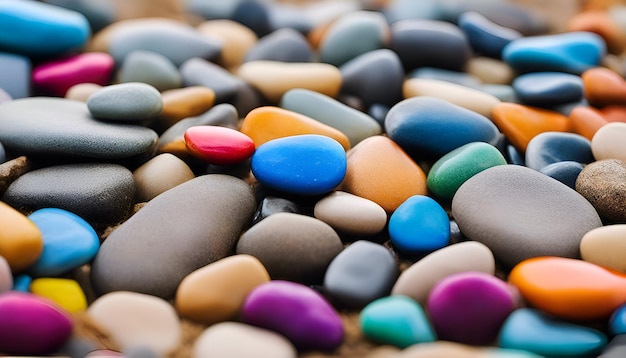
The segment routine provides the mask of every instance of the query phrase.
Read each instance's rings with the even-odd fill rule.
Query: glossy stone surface
[[[564,161],[574,161],[583,164],[588,164],[595,160],[592,151],[591,142],[583,136],[577,134],[561,132],[545,132],[539,134],[529,141],[525,155],[525,165],[530,168],[540,171],[548,165]]]
[[[523,35],[516,30],[499,25],[490,20],[486,17],[477,12],[468,12],[461,14],[458,20],[458,25],[467,36],[470,44],[475,52],[488,56],[496,58],[500,58],[503,48],[512,41],[521,38]]]
[[[585,89],[583,85],[583,81],[580,76],[559,72],[533,72],[518,76],[513,80],[512,85],[516,95],[522,103],[529,105],[546,106],[580,101],[583,97]]]
[[[187,149],[192,155],[212,164],[223,165],[231,165],[239,163],[251,157],[255,150],[255,145],[252,139],[241,132],[228,128],[216,126],[194,126],[186,130],[184,136],[185,142]]]

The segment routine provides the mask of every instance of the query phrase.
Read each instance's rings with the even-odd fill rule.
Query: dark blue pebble
[[[584,168],[583,164],[573,161],[563,161],[555,163],[546,166],[540,170],[541,173],[551,177],[561,182],[566,185],[575,190],[575,185],[577,177]]]
[[[574,102],[578,102],[583,98],[584,90],[582,79],[577,75],[560,72],[534,72],[520,75],[513,80],[512,85],[517,97],[524,104],[535,106],[550,106]]]
[[[575,161],[584,164],[593,162],[594,158],[591,149],[591,142],[586,138],[578,134],[562,132],[543,132],[531,139],[527,146],[525,154],[525,165],[530,168],[539,171],[548,165],[559,162],[566,161]]]
[[[470,44],[475,52],[487,56],[500,59],[502,50],[507,44],[516,39],[522,37],[521,33],[515,30],[504,27],[494,23],[481,14],[474,12],[467,12],[460,15],[458,22],[459,26],[467,36]]]

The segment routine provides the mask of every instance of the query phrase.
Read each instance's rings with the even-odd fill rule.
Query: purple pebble
[[[343,324],[341,318],[335,310],[322,295],[307,286],[289,281],[274,280],[258,286],[249,294],[244,303],[242,316],[244,322],[281,333],[289,339],[301,350],[319,350],[330,351],[335,349],[342,344],[344,335]]]
[[[493,343],[497,336],[501,326],[506,318],[517,307],[517,296],[513,288],[501,279],[488,274],[477,272],[466,272],[449,276],[441,280],[432,290],[429,296],[427,307],[433,325],[440,339],[473,345],[487,345]]]

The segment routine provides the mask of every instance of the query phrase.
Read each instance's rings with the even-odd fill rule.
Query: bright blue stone
[[[13,278],[13,290],[23,292],[30,292],[30,286],[32,282],[32,277],[26,274],[19,274]]]
[[[563,161],[574,161],[585,164],[595,161],[591,148],[591,142],[586,138],[578,134],[563,132],[545,132],[537,135],[530,140],[527,146],[525,154],[525,165],[530,168],[539,171],[548,165]]]
[[[30,274],[36,277],[47,276],[58,276],[91,261],[99,250],[100,244],[99,237],[93,228],[82,218],[66,210],[55,208],[43,208],[32,213],[28,217],[38,227],[42,234],[44,246],[41,256],[29,270]]]
[[[388,229],[392,245],[402,252],[409,254],[419,254],[434,251],[447,245],[450,240],[450,223],[448,215],[442,207],[433,199],[427,196],[421,195],[414,195],[406,200],[394,211],[389,220]]]
[[[525,104],[538,106],[555,105],[579,101],[583,98],[584,90],[582,79],[577,75],[560,72],[535,72],[520,75],[512,82],[512,86],[519,100]]]
[[[626,304],[621,306],[616,310],[614,312],[611,316],[609,322],[609,329],[612,335],[618,335],[626,333]]]
[[[256,179],[265,186],[281,191],[294,194],[309,195],[323,194],[331,191],[341,183],[346,173],[347,163],[345,151],[337,141],[329,137],[318,135],[298,135],[271,140],[263,144],[257,148],[251,159],[251,170]]]
[[[502,51],[502,59],[516,70],[522,72],[557,71],[579,74],[592,67],[598,66],[606,52],[606,46],[604,40],[599,35],[589,32],[571,32],[559,34],[525,37],[512,41]]]
[[[541,173],[551,177],[557,180],[575,190],[575,184],[578,176],[584,167],[581,163],[574,161],[562,161],[560,162],[554,163],[546,166],[540,170]]]
[[[549,357],[570,357],[593,356],[601,351],[607,343],[607,338],[602,331],[552,318],[535,309],[527,308],[520,308],[510,314],[503,324],[499,336],[499,346],[505,348],[524,350]]]
[[[24,1],[10,0],[2,2],[0,9],[0,51],[6,51],[33,57],[46,57],[62,55],[79,50],[85,45],[91,34],[90,26],[85,16],[77,12],[37,1]]]
[[[498,138],[499,131],[493,122],[487,118],[475,112],[441,99],[425,96],[419,96],[403,100],[392,107],[385,118],[385,130],[388,136],[399,145],[410,155],[440,157],[461,146],[473,142],[484,142],[491,143]]]
[[[470,44],[475,52],[491,57],[500,58],[502,50],[506,45],[512,41],[522,37],[522,34],[515,30],[498,25],[479,13],[473,12],[464,12],[459,18],[458,22],[459,26],[464,32],[468,38]]]

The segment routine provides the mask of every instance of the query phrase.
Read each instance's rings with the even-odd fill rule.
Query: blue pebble
[[[578,176],[584,167],[581,163],[574,161],[562,161],[560,162],[554,163],[546,166],[539,171],[543,174],[549,176],[557,180],[575,190],[575,184]]]
[[[446,246],[450,241],[450,220],[445,210],[433,199],[427,196],[421,195],[414,195],[406,200],[394,211],[389,220],[388,227],[391,243],[400,251],[407,254],[421,254],[431,252]]]
[[[583,99],[584,89],[582,79],[577,75],[560,72],[535,72],[520,75],[513,80],[512,86],[516,94],[520,101],[527,105],[540,106],[558,105],[566,103],[577,102]]]
[[[16,275],[13,279],[13,290],[23,292],[30,292],[30,286],[32,282],[32,277],[26,274],[18,274],[20,275]]]
[[[484,16],[478,13],[469,11],[464,13],[459,17],[458,22],[459,27],[463,30],[467,37],[470,44],[475,52],[494,58],[500,58],[503,48],[512,41],[521,38],[522,34],[515,30],[501,26],[493,22]]]
[[[522,72],[557,71],[579,74],[588,69],[599,65],[606,52],[606,46],[604,40],[599,35],[589,32],[571,32],[559,34],[525,37],[510,42],[502,51],[502,59],[516,70]]]
[[[626,303],[614,311],[610,318],[609,323],[609,330],[611,334],[615,335],[626,334]]]
[[[595,329],[559,320],[549,317],[538,310],[530,308],[520,308],[509,315],[505,321],[499,333],[499,347],[523,350],[550,357],[570,357],[593,356],[601,351],[607,343],[607,338],[604,333]]]
[[[256,179],[262,184],[270,188],[292,194],[307,195],[316,195],[328,193],[341,183],[346,173],[347,163],[346,154],[343,147],[334,139],[320,135],[297,135],[272,140],[260,145],[256,150],[251,159],[251,170]]]
[[[5,51],[32,57],[48,57],[64,55],[82,49],[91,35],[90,25],[86,17],[78,12],[37,1],[3,1],[0,7],[0,51]]]
[[[531,139],[527,146],[525,154],[525,165],[530,168],[539,171],[548,165],[563,161],[573,161],[585,164],[595,161],[591,148],[591,142],[586,138],[578,134],[563,132],[545,132],[537,135]]]
[[[30,59],[21,55],[0,52],[0,89],[7,93],[11,98],[16,99],[30,97],[31,93],[31,73],[32,67]],[[0,33],[0,38],[3,36]]]
[[[487,118],[475,112],[441,99],[425,96],[419,96],[403,100],[392,107],[385,118],[385,130],[388,136],[410,155],[440,157],[457,148],[472,142],[484,142],[491,143],[498,139],[499,131],[495,124]]]
[[[28,217],[38,227],[42,234],[44,246],[41,256],[29,270],[30,274],[36,277],[47,276],[58,276],[91,261],[99,250],[100,244],[99,237],[93,228],[82,218],[66,210],[55,208],[43,208],[32,213]]]

